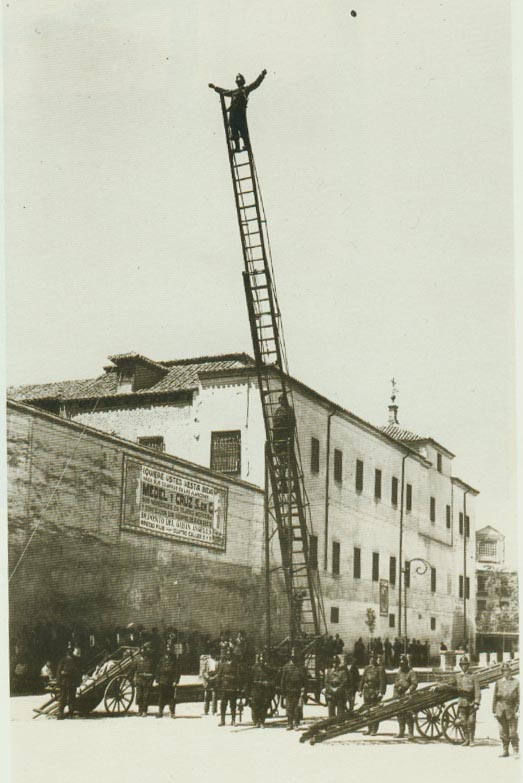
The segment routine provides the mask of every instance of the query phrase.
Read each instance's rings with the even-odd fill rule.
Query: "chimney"
[[[392,387],[392,392],[391,399],[392,403],[388,407],[389,412],[388,425],[399,426],[398,415],[398,405],[395,403],[398,390],[396,384],[394,377],[391,381]]]

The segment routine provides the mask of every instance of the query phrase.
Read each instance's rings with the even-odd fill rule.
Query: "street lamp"
[[[417,574],[424,575],[430,567],[432,568],[431,564],[424,558],[417,557],[405,561],[403,568],[401,570],[403,575],[404,595],[404,647],[405,655],[407,652],[407,639],[408,635],[407,626],[407,589],[410,585],[410,581],[411,565],[415,563],[418,564],[415,570]],[[409,583],[407,585],[407,574]]]

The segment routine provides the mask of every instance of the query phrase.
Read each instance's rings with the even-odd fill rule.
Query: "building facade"
[[[378,620],[373,635],[392,638],[400,635],[427,641],[435,655],[442,640],[450,647],[474,646],[475,590],[474,500],[478,491],[452,473],[454,454],[430,437],[422,437],[400,427],[395,402],[389,408],[389,423],[379,428],[335,404],[297,380],[289,379],[314,529],[314,546],[322,583],[329,632],[340,633],[349,648],[359,636],[367,637],[366,610],[372,607]],[[264,483],[264,425],[253,360],[243,353],[159,363],[134,353],[110,357],[111,363],[98,379],[17,388],[9,391],[11,397],[43,408],[71,421],[92,427],[165,452],[262,487]]]

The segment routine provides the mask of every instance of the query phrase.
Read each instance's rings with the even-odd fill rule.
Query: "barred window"
[[[162,452],[166,451],[165,450],[164,436],[146,436],[142,437],[138,437],[138,444],[144,447]]]
[[[211,456],[210,465],[211,469],[220,472],[235,476],[241,476],[241,431],[211,432]]]
[[[497,543],[489,541],[479,541],[479,556],[496,557],[497,551]]]

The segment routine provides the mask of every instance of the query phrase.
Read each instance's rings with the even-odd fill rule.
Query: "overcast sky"
[[[249,103],[250,128],[268,219],[291,372],[328,397],[378,425],[386,422],[392,375],[398,380],[401,425],[436,439],[456,454],[454,473],[482,491],[477,501],[477,527],[490,524],[506,533],[508,553],[515,551],[514,318],[512,223],[510,4],[507,0],[364,0],[360,1],[246,0],[9,0],[4,10],[6,85],[6,220],[8,303],[8,383],[15,384],[97,376],[109,354],[134,350],[158,360],[237,351],[252,352],[241,277],[242,261],[218,99],[206,83],[232,86],[238,70],[250,81],[265,67],[269,75]]]

